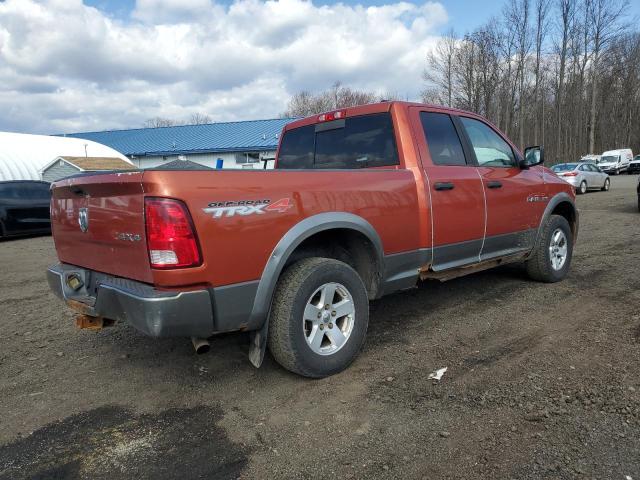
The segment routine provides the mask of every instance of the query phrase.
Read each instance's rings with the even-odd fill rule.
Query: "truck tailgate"
[[[146,246],[143,187],[142,182],[143,172],[130,172],[82,176],[60,181],[55,183],[52,194],[51,207],[52,230],[59,259],[63,262],[97,271],[150,283],[152,282],[152,275]]]

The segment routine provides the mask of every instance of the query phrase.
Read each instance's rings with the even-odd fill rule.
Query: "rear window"
[[[390,113],[381,113],[354,117],[292,129],[285,133],[279,150],[277,169],[352,169],[398,165],[399,161]]]
[[[552,167],[552,170],[555,172],[571,171],[575,169],[578,165],[577,163],[565,163],[563,164],[559,164]]]
[[[34,200],[43,200],[48,201],[50,198],[49,184],[36,182],[10,182],[6,183],[0,183],[0,198],[7,199]]]

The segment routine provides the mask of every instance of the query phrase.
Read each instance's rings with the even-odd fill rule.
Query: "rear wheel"
[[[363,344],[368,326],[368,299],[366,289],[357,272],[347,264],[333,259],[315,257],[301,260],[288,267],[278,282],[271,310],[268,341],[269,348],[276,361],[288,370],[307,377],[320,378],[340,372],[352,363],[357,356]]]
[[[602,191],[609,191],[610,187],[610,180],[611,179],[607,178],[604,183],[604,186],[602,187]]]
[[[569,223],[564,217],[557,215],[551,215],[543,227],[536,246],[530,257],[526,262],[526,267],[528,275],[533,279],[539,281],[549,283],[557,282],[565,278],[568,272],[572,258],[573,240],[573,236]]]
[[[585,194],[587,191],[587,182],[584,180],[583,180],[577,190],[577,193],[581,194]]]

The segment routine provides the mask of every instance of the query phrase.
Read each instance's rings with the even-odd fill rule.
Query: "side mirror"
[[[524,153],[524,159],[520,163],[520,167],[523,169],[527,169],[533,166],[540,165],[544,163],[544,150],[543,146],[531,146],[525,148]]]

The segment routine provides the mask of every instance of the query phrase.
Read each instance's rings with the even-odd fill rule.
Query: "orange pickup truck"
[[[51,222],[59,263],[47,269],[50,288],[80,313],[79,324],[98,326],[124,320],[147,335],[191,337],[198,349],[207,349],[207,339],[218,332],[251,331],[250,361],[259,367],[267,347],[282,366],[303,376],[322,377],[341,371],[355,359],[364,342],[368,324],[368,301],[413,286],[425,279],[445,280],[509,262],[523,262],[530,277],[543,282],[557,282],[567,275],[578,230],[578,215],[573,188],[543,166],[543,149],[528,147],[523,154],[497,129],[480,116],[462,111],[406,102],[386,102],[325,113],[290,123],[282,133],[274,170],[140,171],[78,176],[56,182],[52,187]]]

